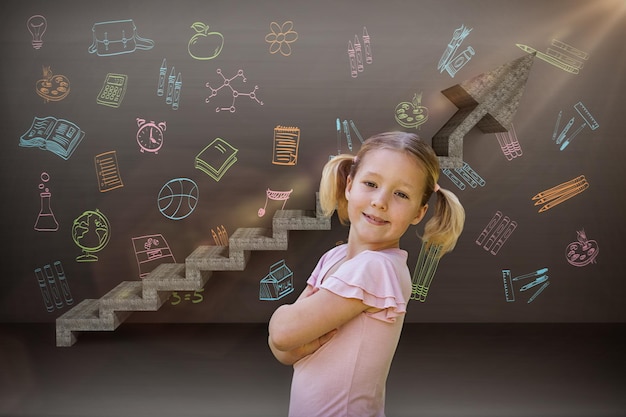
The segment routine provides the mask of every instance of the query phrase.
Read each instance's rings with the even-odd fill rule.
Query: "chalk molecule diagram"
[[[242,69],[239,69],[233,77],[227,78],[223,75],[222,71],[219,67],[216,71],[223,79],[223,83],[220,87],[216,88],[211,87],[208,81],[205,86],[211,89],[211,95],[205,99],[205,103],[209,103],[210,99],[216,96],[221,89],[227,87],[231,89],[233,100],[231,106],[227,107],[217,107],[215,112],[226,111],[233,113],[236,111],[235,102],[239,96],[246,96],[263,106],[263,102],[258,99],[256,95],[257,85],[255,85],[253,90],[248,93],[243,93],[233,88],[231,82],[240,76],[244,84],[247,80]]]

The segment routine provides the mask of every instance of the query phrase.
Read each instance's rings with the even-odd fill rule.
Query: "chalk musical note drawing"
[[[259,218],[265,215],[268,200],[283,201],[281,209],[283,209],[293,190],[285,191],[275,191],[268,188],[266,191],[265,207],[259,208],[258,213]]]

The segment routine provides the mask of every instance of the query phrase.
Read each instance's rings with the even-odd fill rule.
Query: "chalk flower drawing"
[[[270,43],[270,53],[275,54],[280,51],[283,56],[287,56],[291,55],[291,43],[295,42],[298,38],[298,34],[293,29],[293,21],[286,21],[280,26],[275,22],[271,22],[270,27],[272,32],[267,34],[265,38],[265,42]]]

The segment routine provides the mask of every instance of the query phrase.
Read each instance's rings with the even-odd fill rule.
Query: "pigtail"
[[[440,188],[436,191],[437,199],[432,216],[425,225],[422,240],[428,245],[435,245],[440,247],[438,254],[439,258],[453,249],[463,229],[465,218],[465,212],[463,207],[455,194],[448,190]]]
[[[347,179],[353,168],[355,158],[351,155],[345,154],[336,155],[326,163],[323,169],[320,183],[319,194],[320,204],[322,212],[325,216],[331,216],[336,209],[341,224],[345,225],[349,223],[345,193]]]

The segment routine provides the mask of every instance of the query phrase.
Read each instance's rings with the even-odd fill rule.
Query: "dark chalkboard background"
[[[160,233],[179,263],[199,245],[215,243],[210,231],[222,225],[230,235],[239,227],[270,227],[273,213],[283,202],[268,200],[264,217],[256,214],[265,204],[265,190],[293,190],[285,209],[312,209],[322,164],[337,151],[336,119],[353,120],[363,137],[387,130],[415,130],[428,142],[457,109],[440,91],[525,55],[517,42],[546,52],[554,38],[590,54],[578,74],[570,74],[536,57],[514,123],[523,156],[506,159],[495,136],[473,129],[464,139],[464,159],[485,181],[485,186],[461,190],[442,174],[440,185],[456,192],[467,211],[467,225],[455,251],[442,259],[425,303],[410,303],[408,322],[614,322],[626,319],[623,301],[626,291],[623,266],[625,147],[622,103],[626,88],[626,7],[622,0],[582,1],[399,1],[371,2],[349,1],[101,1],[26,1],[0,6],[2,139],[0,156],[3,242],[0,287],[0,322],[50,322],[70,308],[66,304],[47,312],[34,270],[61,261],[74,304],[86,298],[99,298],[122,281],[140,279],[131,238]],[[278,305],[295,300],[320,255],[348,234],[334,219],[332,231],[291,232],[287,252],[254,252],[245,272],[215,272],[200,297],[181,292],[181,303],[167,302],[158,312],[133,314],[130,321],[183,322],[265,322]],[[68,161],[48,151],[17,146],[35,117],[51,116],[73,121],[86,135]],[[89,54],[94,23],[133,19],[139,35],[154,41],[154,48],[111,57]],[[110,221],[110,240],[95,262],[76,262],[81,251],[71,238],[72,223],[83,211],[99,209]],[[170,179],[189,177],[199,185],[199,202],[194,212],[182,220],[171,220],[160,214],[156,201],[160,189]],[[218,136],[238,149],[237,161],[218,182],[194,167],[194,157]],[[280,259],[292,270],[296,291],[277,301],[259,301],[259,282]],[[222,52],[214,60],[194,60],[187,50],[194,22],[202,22],[225,37]],[[545,212],[538,213],[531,196],[583,174],[590,185],[586,191]],[[582,101],[600,125],[595,131],[585,127],[567,149],[560,151],[551,138],[559,111],[563,111],[559,131],[572,116],[577,119],[570,133],[581,121],[573,105]],[[530,304],[526,302],[538,287],[522,293],[515,282],[516,301],[506,302],[501,270],[516,276],[547,267],[550,286]],[[454,31],[462,25],[472,29],[457,51],[471,46],[476,54],[453,77],[436,67]],[[519,224],[496,256],[474,243],[497,210]],[[277,125],[300,128],[299,158],[294,166],[272,164],[273,132]],[[159,69],[164,58],[183,76],[180,107],[175,111],[156,95]],[[104,193],[99,191],[93,157],[114,149],[124,186]],[[164,144],[158,154],[141,153],[136,140],[137,118],[167,123]],[[34,90],[46,66],[70,79],[71,93],[61,101],[45,102]],[[418,128],[402,128],[394,118],[395,107],[420,93],[430,118]],[[128,75],[127,93],[118,109],[101,105],[95,101],[108,72]],[[371,38],[373,62],[351,78],[347,49],[356,34],[360,39],[365,25]],[[594,263],[578,267],[567,262],[566,249],[582,229],[600,248]],[[233,97],[225,88],[207,102],[211,87],[222,85],[218,69],[229,78],[242,69],[247,81],[233,80],[233,86],[243,93],[254,91],[262,105],[243,95],[236,98],[236,112],[215,112],[216,106],[230,106]],[[48,173],[51,208],[59,225],[58,231],[38,231],[33,228],[40,210],[41,173]],[[289,55],[270,52],[271,23],[291,22],[297,35]],[[48,23],[41,49],[34,49],[25,23],[33,15],[43,15]],[[419,225],[403,239],[412,271],[420,248]],[[349,152],[344,134],[341,151]],[[360,144],[352,132],[355,152]]]

